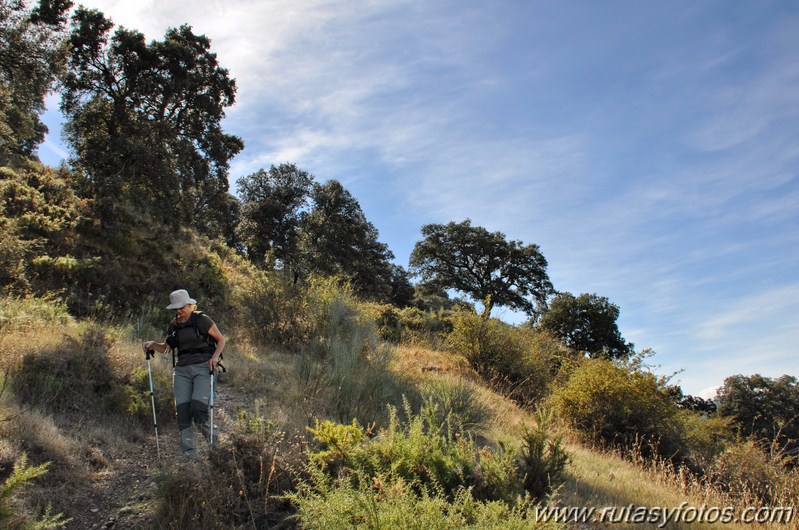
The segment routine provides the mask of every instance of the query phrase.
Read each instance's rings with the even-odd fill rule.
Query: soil
[[[64,515],[72,520],[63,528],[79,530],[104,529],[137,530],[151,527],[156,505],[157,491],[155,479],[160,469],[176,459],[184,458],[179,447],[179,437],[175,422],[170,421],[163,427],[159,426],[158,445],[161,449],[159,458],[154,430],[143,437],[142,443],[128,444],[129,448],[111,461],[105,461],[101,456],[97,457],[105,463],[92,476],[92,483],[81,492],[64,492],[69,499],[70,510]],[[214,423],[218,425],[223,437],[227,426],[235,419],[235,405],[245,401],[231,385],[225,384],[223,376],[217,378],[214,400]],[[199,458],[206,458],[208,445],[198,432],[197,439]]]

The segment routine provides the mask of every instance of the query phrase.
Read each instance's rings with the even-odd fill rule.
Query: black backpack
[[[168,335],[166,341],[167,345],[171,348],[173,359],[173,367],[175,364],[175,350],[178,350],[178,356],[185,354],[204,353],[212,355],[216,348],[216,343],[215,339],[200,329],[197,323],[198,319],[203,313],[200,311],[193,311],[186,323],[178,324],[176,321],[169,327],[173,330]]]

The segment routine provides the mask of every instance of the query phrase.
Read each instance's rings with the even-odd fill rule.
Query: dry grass
[[[250,403],[253,409],[257,408],[259,414],[280,426],[281,430],[288,433],[305,433],[305,427],[312,425],[306,405],[308,388],[303,385],[297,374],[296,366],[298,354],[286,352],[276,348],[257,348],[247,344],[238,344],[235,350],[231,349],[225,357],[224,363],[229,371],[225,374],[220,374],[220,381],[227,381],[239,394],[240,404]]]
[[[732,500],[721,492],[675,470],[670,466],[649,462],[633,462],[623,459],[615,454],[572,444],[568,447],[572,457],[567,481],[556,496],[562,506],[621,507],[632,505],[674,509],[683,505],[700,509],[704,506],[706,513],[712,509],[730,509],[732,514],[739,515],[748,506]],[[754,525],[736,522],[711,524],[695,524],[669,522],[664,528],[677,529],[713,528],[735,530],[752,529]],[[599,528],[630,529],[658,528],[660,524],[649,524],[616,522]],[[757,528],[795,528],[795,522],[791,524],[757,524]]]
[[[64,343],[64,332],[74,327],[72,320],[61,307],[45,300],[29,299],[1,298],[0,303],[0,387],[0,436],[7,441],[6,450],[17,455],[23,450],[34,448],[41,451],[42,456],[72,464],[76,461],[74,442],[63,435],[55,424],[52,417],[24,404],[18,403],[11,391],[11,380],[19,369],[25,356],[56,350]]]
[[[133,417],[117,413],[117,408],[125,405],[103,401],[109,395],[102,389],[95,392],[92,385],[111,379],[118,386],[129,380],[135,369],[146,372],[145,360],[138,341],[133,341],[124,329],[89,321],[77,322],[67,316],[65,309],[48,300],[0,298],[0,363],[3,389],[0,404],[0,480],[6,476],[16,461],[25,453],[34,465],[50,462],[47,473],[34,481],[17,499],[22,510],[36,512],[51,503],[53,513],[66,512],[71,516],[98,504],[90,502],[93,495],[98,495],[95,486],[113,475],[121,460],[142,452],[142,443],[151,430],[145,433],[141,422]],[[164,386],[168,383],[166,368],[154,363],[155,370]],[[36,381],[35,388],[20,387],[20,381]],[[161,389],[160,400],[172,401]],[[168,425],[172,415],[165,414],[163,424]],[[113,495],[128,495],[127,490],[121,489]]]
[[[7,301],[0,298],[0,369],[4,375],[10,373],[18,369],[24,355],[53,349],[62,343],[64,330],[73,325],[71,319],[65,316],[41,315],[37,318],[35,304],[26,309],[16,307]]]
[[[392,366],[393,370],[410,378],[416,379],[425,374],[444,373],[475,380],[480,379],[464,358],[455,356],[445,351],[427,349],[421,346],[401,345],[397,347]]]
[[[4,408],[5,413],[16,413],[11,420],[0,424],[0,434],[15,442],[19,449],[23,449],[33,453],[36,462],[49,461],[59,462],[59,467],[72,468],[79,467],[81,462],[79,457],[81,448],[78,442],[57,426],[52,415],[46,414],[36,410],[24,410],[15,405]]]
[[[423,347],[402,345],[398,347],[392,367],[396,372],[420,384],[428,380],[438,380],[452,385],[467,384],[473,388],[479,404],[487,410],[489,418],[485,425],[484,433],[487,439],[502,441],[516,437],[522,433],[524,425],[531,425],[534,421],[531,413],[520,408],[511,400],[492,391],[483,383],[479,375],[472,369],[464,358],[445,351],[428,349]]]
[[[572,459],[567,468],[567,479],[554,498],[560,506],[589,507],[626,507],[632,505],[674,509],[682,505],[700,508],[704,506],[724,508],[734,505],[734,513],[739,514],[746,506],[730,499],[727,495],[680,472],[662,462],[653,462],[642,457],[623,459],[619,454],[586,447],[576,442],[570,442],[567,447]],[[393,368],[419,382],[430,379],[455,382],[467,379],[475,386],[480,403],[490,412],[485,434],[489,439],[511,443],[518,438],[524,425],[531,425],[534,421],[531,412],[518,407],[516,403],[493,392],[484,385],[477,383],[479,376],[470,369],[465,361],[443,351],[431,350],[416,346],[400,346]],[[677,529],[712,528],[742,530],[753,526],[740,523],[716,524],[692,524],[670,522],[661,528]],[[595,524],[591,528],[635,529],[658,528],[659,524],[650,524],[614,522],[605,525]],[[794,528],[788,525],[765,525],[758,528]]]
[[[70,495],[109,473],[117,460],[133,453],[136,446],[149,442],[150,429],[121,416],[90,418],[77,411],[54,412],[20,403],[7,386],[0,398],[0,424],[0,467],[9,465],[24,451],[30,452],[33,462],[52,461],[47,487],[32,491],[31,498],[38,505],[49,496],[72,502]],[[632,462],[617,455],[572,443],[567,446],[571,456],[566,482],[554,497],[562,506],[597,507],[630,505],[673,508],[685,503],[689,506],[725,506],[733,502],[721,492],[674,470],[665,464],[640,459]],[[230,372],[220,375],[219,383],[226,386],[229,412],[238,406],[249,417],[265,418],[275,430],[297,438],[307,437],[306,427],[319,418],[326,391],[316,374],[300,371],[302,355],[273,348],[257,348],[231,337],[224,361]],[[462,357],[416,345],[400,345],[394,352],[390,370],[419,389],[432,380],[442,385],[467,386],[477,406],[489,412],[481,433],[486,440],[516,444],[524,426],[535,423],[531,411],[523,410],[512,401],[491,391]],[[0,304],[0,364],[3,373],[14,374],[25,355],[46,355],[79,345],[91,350],[94,346],[86,333],[93,323],[74,323],[57,309],[32,302],[15,307]],[[147,368],[137,331],[100,325],[105,336],[103,355],[113,377],[123,377]],[[160,355],[151,365],[163,400],[170,401],[171,358]],[[613,523],[606,528],[630,529],[655,528],[659,525]],[[702,525],[701,528],[743,529],[752,527],[741,524]],[[163,431],[174,427],[171,414],[161,414]],[[701,526],[670,523],[666,528],[687,529]],[[15,312],[25,318],[11,320],[8,315]],[[321,369],[321,363],[305,365]]]
[[[613,455],[606,454],[577,445],[568,445],[572,460],[568,470],[567,480],[557,495],[558,501],[565,506],[586,506],[599,508],[613,506],[623,507],[632,504],[639,506],[654,506],[677,507],[682,501],[697,505],[696,500],[672,489],[659,484],[645,471]],[[612,528],[643,528],[640,524],[615,523]],[[670,526],[670,528],[690,528],[681,526]],[[656,524],[645,528],[656,528]]]

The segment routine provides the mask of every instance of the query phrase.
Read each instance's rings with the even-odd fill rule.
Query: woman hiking
[[[155,350],[164,353],[172,351],[176,356],[173,385],[178,425],[180,432],[180,443],[184,456],[197,456],[195,436],[193,424],[199,425],[206,439],[210,442],[212,430],[209,420],[209,401],[211,397],[211,375],[219,365],[220,357],[225,345],[225,339],[212,319],[203,313],[196,310],[196,302],[185,289],[170,292],[170,303],[166,309],[176,310],[176,317],[169,324],[165,342],[145,341],[143,345],[145,351]]]

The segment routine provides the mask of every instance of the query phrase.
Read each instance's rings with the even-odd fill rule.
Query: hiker
[[[209,418],[209,401],[211,397],[211,375],[219,364],[220,358],[225,345],[225,339],[212,319],[203,313],[196,310],[196,302],[185,289],[180,289],[170,293],[170,304],[166,307],[176,311],[176,318],[170,322],[167,331],[167,339],[163,342],[145,341],[143,345],[145,351],[156,350],[162,353],[172,351],[173,355],[174,375],[173,386],[182,453],[188,456],[197,456],[193,423],[199,425],[206,440],[212,441],[212,433]],[[218,438],[215,432],[213,438]]]

